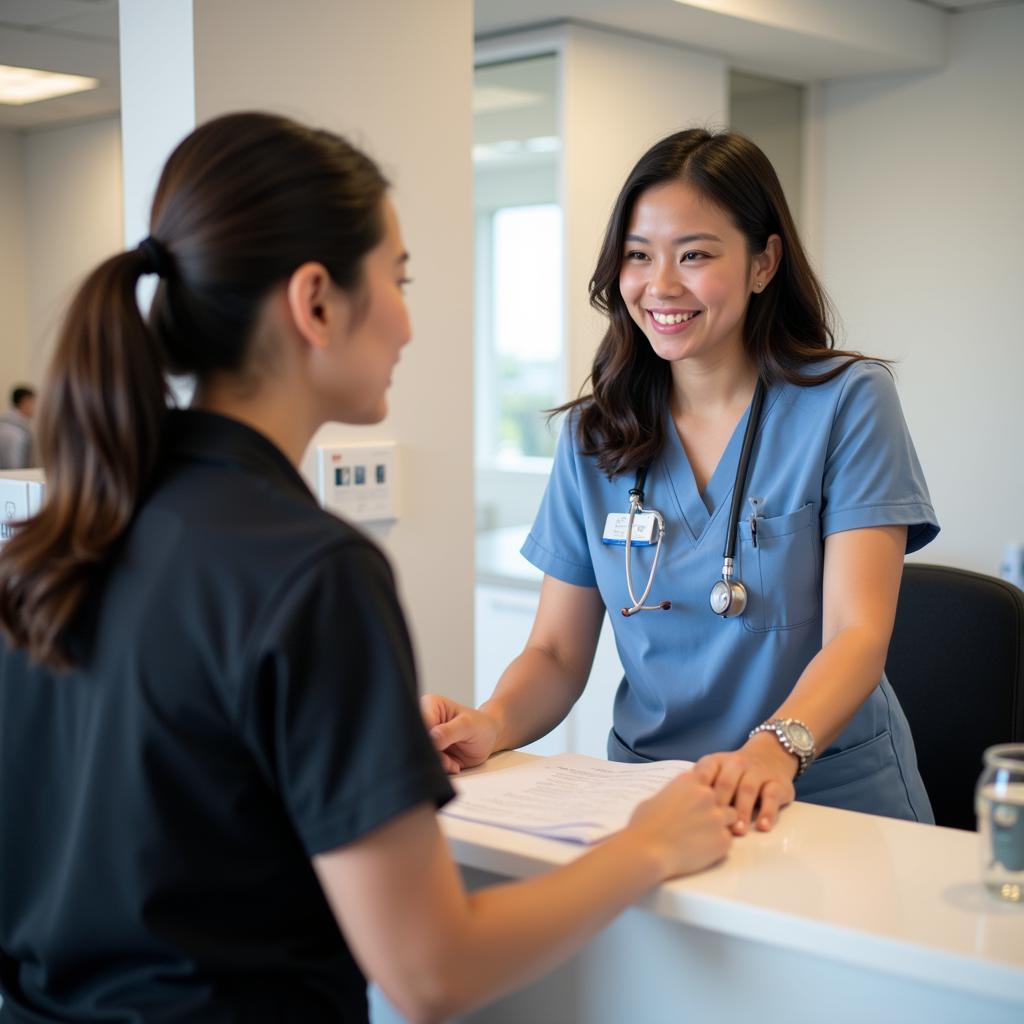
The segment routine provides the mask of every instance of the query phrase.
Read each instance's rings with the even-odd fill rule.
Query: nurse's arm
[[[814,734],[818,751],[830,746],[878,684],[883,672],[893,628],[903,566],[907,531],[904,525],[849,530],[827,536],[824,549],[822,649],[804,670],[792,692],[777,712],[775,717],[792,717],[806,722]]]
[[[836,739],[879,682],[883,672],[895,616],[906,543],[906,526],[888,526],[852,530],[829,535],[824,546],[822,648],[801,674],[789,696],[771,716],[801,720],[811,728],[818,751],[825,749]],[[796,756],[786,752],[772,733],[761,733],[751,738],[735,753],[710,755],[701,762],[713,773],[719,798],[736,806],[739,832],[750,820],[758,807],[757,827],[765,830],[775,823],[779,809],[794,798],[793,781],[798,764]]]
[[[514,749],[544,736],[564,719],[585,688],[594,658],[606,609],[597,589],[570,584],[546,575],[542,585],[539,606],[531,632],[522,653],[512,661],[500,678],[492,697],[479,708],[495,720],[497,729],[495,750]]]
[[[545,575],[536,617],[524,650],[504,671],[491,698],[475,710],[438,694],[425,694],[421,699],[422,717],[447,772],[452,773],[480,764],[496,751],[520,747],[545,735],[564,719],[585,687],[596,650],[605,609],[597,589],[572,585]]]

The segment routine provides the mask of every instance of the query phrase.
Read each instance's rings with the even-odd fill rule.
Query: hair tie
[[[167,278],[171,270],[171,256],[163,244],[153,237],[149,235],[138,244],[137,248],[146,260],[146,272],[155,274],[161,278]]]

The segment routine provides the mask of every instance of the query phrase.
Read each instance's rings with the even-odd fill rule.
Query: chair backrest
[[[939,825],[968,829],[975,828],[973,789],[982,768],[983,749],[997,743],[1024,741],[1024,591],[1002,580],[974,572],[935,565],[907,563],[904,570],[893,634],[885,671],[907,715],[915,741],[920,770]]]

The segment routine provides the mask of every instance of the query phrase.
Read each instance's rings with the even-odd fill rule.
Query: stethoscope
[[[622,615],[628,617],[642,611],[671,609],[671,600],[647,605],[657,568],[665,532],[665,518],[658,510],[643,507],[644,489],[649,466],[643,466],[637,472],[633,486],[629,492],[629,511],[625,534],[625,562],[627,589],[632,606],[621,608]],[[712,587],[709,600],[712,611],[725,618],[735,617],[742,614],[746,607],[748,598],[746,589],[742,582],[734,577],[735,546],[742,496],[746,486],[749,462],[758,425],[765,392],[763,380],[759,378],[756,386],[744,435],[735,478],[723,559],[722,576]],[[631,568],[631,557],[633,525],[636,515],[645,513],[652,515],[655,521],[655,553],[645,588],[638,599],[634,591]]]

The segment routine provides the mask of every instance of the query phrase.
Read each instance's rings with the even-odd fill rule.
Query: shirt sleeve
[[[822,536],[853,529],[887,525],[907,525],[907,553],[924,548],[940,531],[918,457],[908,431],[891,374],[880,363],[858,362],[843,374],[844,381],[831,431],[824,475],[822,519]]]
[[[543,572],[563,581],[580,586],[596,587],[596,578],[589,548],[578,473],[580,468],[574,442],[576,419],[570,412],[563,423],[556,450],[552,472],[532,528],[521,550],[524,557]]]
[[[243,707],[243,729],[247,742],[279,794],[309,856],[349,843],[422,802],[441,806],[454,795],[420,717],[413,653],[389,567],[382,554],[367,542],[360,540],[338,544],[279,588],[266,622],[259,625],[246,673],[251,690]]]

